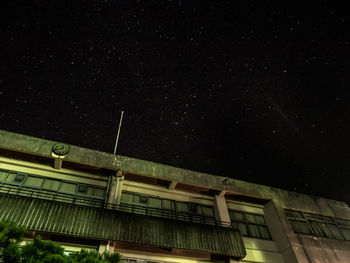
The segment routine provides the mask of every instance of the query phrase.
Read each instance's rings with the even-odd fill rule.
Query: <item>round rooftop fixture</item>
[[[53,153],[55,153],[57,155],[62,156],[68,154],[70,150],[70,146],[66,144],[60,143],[56,143],[58,144],[54,144],[52,148]]]

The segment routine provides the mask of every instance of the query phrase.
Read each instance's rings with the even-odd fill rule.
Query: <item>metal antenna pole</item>
[[[116,153],[117,147],[120,133],[120,129],[121,129],[122,122],[124,111],[121,111],[121,115],[119,125],[118,131],[115,144],[114,153],[115,155]]]

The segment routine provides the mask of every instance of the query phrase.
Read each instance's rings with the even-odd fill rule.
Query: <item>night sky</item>
[[[0,59],[0,129],[67,143],[113,153],[121,109],[125,111],[118,149],[118,154],[281,188],[340,200],[350,203],[350,128],[349,99],[350,45],[348,8],[337,5],[331,1],[307,1],[299,5],[297,1],[164,1],[158,0],[130,1],[124,0],[78,1],[5,1],[2,5]]]

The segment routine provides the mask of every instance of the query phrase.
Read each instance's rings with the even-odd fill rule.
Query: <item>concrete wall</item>
[[[262,240],[244,237],[243,239],[247,254],[247,255],[243,260],[242,262],[271,263],[283,263],[285,262],[282,255],[277,248],[275,243],[274,241]]]
[[[295,234],[292,229],[291,225],[285,215],[284,208],[279,202],[275,202],[271,200],[264,207],[266,221],[267,221],[272,236],[275,241],[278,248],[282,253],[286,263],[294,263],[298,262],[309,263],[317,263],[350,262],[350,242],[337,240],[326,238],[321,238],[308,235]],[[336,213],[329,212],[336,210],[331,208],[330,204],[332,200],[329,202],[322,204],[318,203],[317,209],[311,211],[316,212],[316,210],[321,214],[336,217]],[[305,205],[297,202],[299,200],[291,200],[294,206],[288,208],[304,208],[303,211],[310,211]],[[347,215],[344,211],[340,215]]]
[[[230,178],[226,180],[222,177],[183,169],[142,160],[95,151],[71,145],[71,150],[62,162],[67,161],[115,171],[119,170],[143,176],[165,180],[170,182],[175,181],[183,184],[203,187],[215,191],[256,198],[267,202],[263,209],[268,226],[277,248],[283,255],[286,263],[303,262],[345,262],[349,261],[349,242],[337,241],[329,239],[314,238],[309,236],[295,235],[284,213],[285,207],[339,218],[350,219],[350,209],[346,203],[284,190],[237,180]],[[81,179],[85,183],[106,186],[108,178],[92,173],[83,173],[64,169],[56,170],[52,167],[7,159],[0,158],[0,168],[24,171],[30,173],[80,182]],[[0,148],[48,158],[52,158],[52,147],[56,142],[13,133],[0,130]],[[158,192],[160,197],[190,202],[204,202],[209,205],[214,200],[209,197],[193,195],[176,190],[162,190]],[[152,186],[143,187],[141,184],[126,183],[122,188],[138,191],[152,192],[158,190]],[[243,203],[240,209],[246,209]]]

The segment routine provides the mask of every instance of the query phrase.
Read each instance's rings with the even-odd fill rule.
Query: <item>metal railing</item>
[[[157,217],[194,223],[224,227],[232,227],[231,222],[224,222],[215,220],[215,218],[197,214],[182,212],[172,210],[153,207],[132,204],[122,203],[118,205],[114,204],[105,203],[105,201],[101,199],[62,193],[50,190],[43,190],[21,187],[15,185],[5,184],[0,184],[0,194],[20,196],[28,198],[33,198],[72,204],[97,208],[113,210],[140,215],[144,215],[153,217]]]

